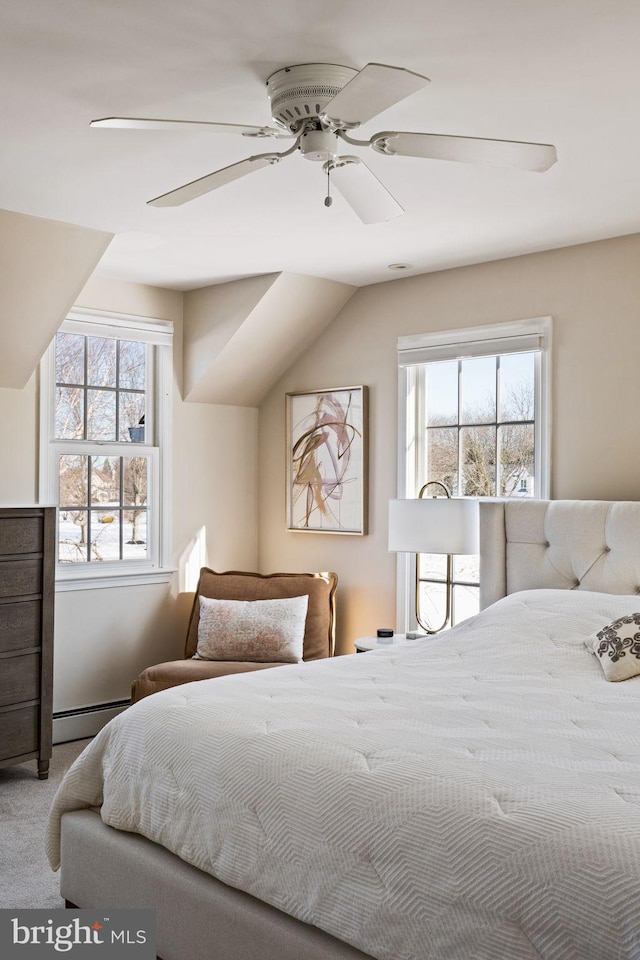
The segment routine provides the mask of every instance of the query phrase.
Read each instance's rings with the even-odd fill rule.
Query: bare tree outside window
[[[137,508],[146,506],[147,500],[147,487],[148,483],[146,458],[142,457],[124,459],[124,486],[123,501],[125,506]],[[144,509],[129,509],[124,512],[125,521],[131,526],[130,544],[137,545],[145,543],[143,526],[146,519],[146,513]]]
[[[427,364],[425,374],[427,381],[426,478],[443,482],[454,496],[533,496],[535,467],[535,388],[533,354],[480,358],[484,369],[473,366],[478,360]]]

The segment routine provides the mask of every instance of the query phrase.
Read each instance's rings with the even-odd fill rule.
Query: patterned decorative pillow
[[[585,642],[586,646],[598,657],[606,679],[610,681],[621,681],[640,674],[640,613],[632,613],[617,619],[589,637]]]
[[[308,595],[290,598],[263,600],[221,600],[199,596],[200,612],[197,649],[194,659],[229,661],[270,662],[298,662],[302,660]]]

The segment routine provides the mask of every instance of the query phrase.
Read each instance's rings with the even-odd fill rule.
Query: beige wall
[[[387,500],[396,494],[397,392],[396,348],[397,336],[547,315],[553,316],[552,395],[552,497],[559,498],[640,499],[640,444],[636,443],[640,405],[640,234],[626,237],[389,282],[360,289],[308,353],[287,372],[260,407],[259,454],[260,490],[260,569],[335,569],[340,579],[338,598],[338,649],[351,651],[354,638],[395,623],[395,557],[387,552]],[[361,538],[286,532],[284,505],[285,471],[284,395],[287,391],[365,383],[370,389],[370,458],[369,535]]]
[[[128,698],[131,681],[144,666],[181,654],[191,596],[181,592],[193,585],[185,582],[186,565],[195,545],[196,567],[200,557],[218,569],[237,567],[255,569],[257,561],[257,410],[184,403],[181,397],[182,293],[144,286],[92,278],[77,300],[78,306],[169,320],[175,324],[173,460],[173,556],[177,572],[167,584],[61,592],[56,595],[54,682],[54,712]],[[13,505],[37,500],[37,379],[34,375],[23,390],[0,389],[0,442],[4,468],[0,473],[0,504]]]
[[[174,321],[176,332],[173,449],[173,554],[177,571],[171,584],[58,593],[56,610],[55,711],[126,699],[131,679],[143,666],[180,653],[189,600],[185,575],[190,555],[220,569],[236,567],[269,571],[334,569],[340,576],[338,650],[351,651],[353,639],[395,622],[395,557],[387,552],[387,500],[396,493],[397,336],[551,314],[554,318],[552,495],[556,497],[640,499],[640,450],[635,442],[640,383],[637,372],[640,347],[640,234],[602,242],[400,280],[360,289],[307,353],[287,371],[259,409],[183,402],[181,394],[182,293],[93,278],[78,299],[77,305]],[[369,535],[361,538],[285,532],[285,466],[284,395],[286,391],[366,383],[370,391],[370,436]],[[0,504],[16,505],[37,499],[37,379],[34,375],[23,390],[0,389],[0,444],[4,468],[0,473]]]
[[[37,498],[37,469],[36,465],[37,433],[37,375],[33,374],[23,389],[0,388],[0,454],[2,466],[0,470],[0,504],[12,506],[22,503],[34,503]]]

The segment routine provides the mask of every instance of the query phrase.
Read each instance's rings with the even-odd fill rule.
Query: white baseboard
[[[94,736],[112,719],[128,707],[129,703],[126,701],[119,703],[106,704],[80,710],[62,713],[53,717],[53,744],[88,738]]]

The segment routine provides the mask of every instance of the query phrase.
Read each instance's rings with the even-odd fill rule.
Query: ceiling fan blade
[[[278,162],[280,158],[280,154],[265,154],[252,157],[226,167],[175,189],[148,201],[148,205],[159,207],[178,206],[203,195],[246,175]]]
[[[285,131],[270,127],[263,127],[235,124],[200,121],[110,117],[94,120],[90,123],[90,127],[149,130],[175,130],[189,128],[207,129],[211,132],[237,134],[248,137],[263,138],[271,137],[276,138],[289,138],[293,135]]]
[[[329,171],[332,183],[364,223],[369,224],[390,220],[404,213],[404,210],[370,169],[356,156],[341,156],[324,167]]]
[[[547,144],[422,133],[392,132],[385,132],[372,136],[370,143],[374,150],[389,155],[412,156],[422,158],[506,166],[538,172],[544,172],[558,160],[555,146]]]
[[[369,63],[351,80],[342,89],[324,108],[322,116],[349,126],[366,122],[378,114],[426,86],[430,82],[428,78],[408,70],[377,63]]]

